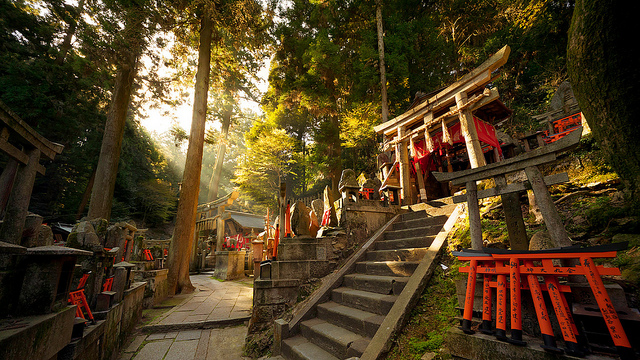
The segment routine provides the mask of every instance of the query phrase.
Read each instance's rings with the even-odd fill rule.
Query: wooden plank
[[[478,180],[495,176],[501,172],[492,171],[495,169],[503,168],[502,172],[505,173],[524,169],[521,163],[527,162],[533,164],[533,163],[540,164],[541,162],[528,160],[534,160],[539,157],[543,157],[551,161],[555,160],[555,153],[569,150],[578,144],[582,132],[580,128],[557,141],[548,145],[506,160],[497,163],[493,163],[479,168],[466,170],[450,173],[432,172],[439,182],[448,181],[454,181],[453,185],[463,184],[471,178]]]
[[[417,118],[438,105],[443,106],[446,102],[450,102],[456,94],[462,91],[469,92],[470,87],[484,87],[491,79],[491,73],[502,65],[506,63],[510,53],[510,47],[506,45],[478,67],[465,75],[460,79],[428,100],[420,104],[395,118],[375,127],[374,130],[378,133],[384,132],[385,133],[392,132],[388,129],[394,128],[400,125],[407,125],[407,120]]]
[[[472,180],[477,181],[497,176],[498,175],[518,171],[530,166],[536,166],[554,161],[557,157],[555,153],[553,153],[528,159],[514,163],[508,166],[487,168],[492,164],[475,169],[483,170],[463,177],[457,178],[451,181],[452,185],[461,185]],[[464,170],[465,172],[470,170]]]
[[[556,247],[563,247],[572,245],[562,221],[562,220],[548,191],[547,186],[539,170],[536,166],[533,166],[525,168],[525,172],[530,183],[531,183],[532,189],[536,198],[536,202],[541,212],[549,234],[554,242]]]
[[[425,186],[421,168],[420,163],[416,161],[415,164],[416,176],[417,176],[419,192],[420,194],[420,198],[421,202],[426,202],[427,198]]]
[[[4,103],[0,102],[0,121],[4,122],[10,129],[18,135],[25,144],[29,144],[40,149],[42,154],[53,161],[55,155],[62,153],[64,146],[50,141],[38,133],[21,119],[7,107]]]
[[[518,193],[511,192],[509,193],[501,194],[502,205],[505,216],[505,220],[509,236],[510,246],[512,250],[528,250],[528,239],[521,210],[520,197]],[[504,174],[494,177],[496,188],[499,189],[506,187],[506,178]]]
[[[403,126],[406,127],[411,127],[430,112],[436,112],[444,108],[455,106],[455,94],[449,95],[451,96],[439,98],[431,98],[434,102],[423,108],[419,111],[417,111],[411,116],[402,121],[398,122],[395,126],[386,129],[382,132],[386,135],[392,135],[397,127]],[[474,79],[459,89],[466,93],[471,93],[485,86],[489,82],[491,77],[489,72],[485,72],[480,74]],[[409,110],[414,112],[415,109]],[[451,114],[451,116],[455,116],[455,114]]]
[[[411,193],[409,160],[408,155],[407,142],[397,143],[397,149],[396,154],[399,159],[400,165],[400,177],[401,195],[402,201],[398,204],[410,204],[412,196]],[[398,127],[398,137],[403,137],[405,129],[402,127]]]
[[[497,188],[492,188],[478,191],[477,199],[499,196],[511,193],[524,192],[522,191],[531,190],[531,184],[527,181],[524,182],[508,184],[503,187]],[[560,183],[569,182],[568,173],[558,173],[560,174],[555,174],[544,177],[544,181],[547,186],[555,185]],[[467,197],[465,193],[460,195],[453,196],[453,203],[459,203],[466,202]]]
[[[16,160],[25,166],[29,160],[29,156],[17,148],[12,144],[8,142],[6,138],[0,138],[0,149],[12,158]]]
[[[454,106],[450,111],[434,119],[433,116],[433,112],[429,112],[424,115],[423,121],[424,123],[407,134],[402,137],[404,138],[396,138],[387,144],[394,144],[399,141],[403,141],[408,138],[414,139],[423,138],[423,131],[427,130],[431,127],[437,128],[443,119],[448,124],[458,119],[458,113],[463,109],[469,108],[472,112],[481,107],[493,101],[498,100],[499,96],[496,88],[490,90],[486,88],[484,93],[477,95],[466,103],[459,109]],[[484,101],[488,99],[490,101]]]
[[[464,108],[465,103],[467,103],[467,97],[466,93],[459,93],[455,95],[456,102],[460,113],[458,113],[461,127],[461,133],[465,140],[465,144],[470,164],[473,169],[487,165],[484,156],[475,125],[472,113],[468,108]]]

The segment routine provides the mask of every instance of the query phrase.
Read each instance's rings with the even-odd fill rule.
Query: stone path
[[[191,275],[191,282],[197,288],[194,293],[186,297],[183,302],[152,321],[149,325],[143,327],[143,332],[133,336],[130,343],[120,354],[119,360],[170,360],[174,359],[187,360],[242,359],[242,349],[247,331],[246,321],[251,313],[253,290],[250,286],[251,281],[237,282],[221,282],[211,278],[211,274]]]
[[[245,283],[229,281],[222,282],[211,278],[210,274],[191,275],[191,282],[197,289],[188,300],[177,306],[153,321],[150,325],[168,325],[214,321],[229,319],[249,317],[251,312],[253,289]]]
[[[250,359],[242,357],[242,349],[247,331],[247,325],[240,325],[233,327],[198,330],[188,330],[162,333],[142,334],[135,336],[130,344],[120,355],[119,360],[191,360]]]

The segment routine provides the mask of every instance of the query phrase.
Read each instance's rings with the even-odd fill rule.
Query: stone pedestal
[[[35,314],[46,314],[66,307],[77,256],[91,255],[91,252],[72,248],[54,246],[32,247],[27,250],[23,264],[25,271],[19,298],[18,314],[24,315]]]
[[[21,246],[0,241],[0,319],[13,311],[15,306],[17,306],[21,287],[23,280],[24,272],[19,270],[17,264],[19,256],[26,253],[26,248]]]
[[[394,217],[400,210],[399,206],[387,205],[380,201],[376,200],[372,200],[360,199],[355,202],[344,199],[339,200],[340,215],[339,220],[339,226],[345,228],[348,234],[353,234],[357,239],[357,243],[362,243],[372,236],[376,231]]]
[[[17,323],[23,326],[7,330],[0,331],[0,359],[46,359],[57,358],[56,354],[66,346],[71,339],[75,316],[75,307],[68,306],[61,311],[55,313],[43,315],[25,317],[16,319]]]
[[[244,277],[244,268],[246,251],[216,251],[216,265],[214,275],[217,278],[221,280],[232,280]]]

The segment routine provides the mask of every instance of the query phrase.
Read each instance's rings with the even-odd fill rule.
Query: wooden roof
[[[510,52],[510,47],[506,45],[478,67],[457,81],[406,112],[384,123],[374,127],[375,132],[387,135],[395,135],[399,126],[410,128],[423,120],[425,114],[432,112],[435,114],[439,111],[444,113],[456,104],[455,97],[456,94],[463,92],[470,96],[484,91],[485,86],[493,80],[491,73],[507,62]],[[496,97],[491,101],[496,101]],[[497,89],[494,94],[497,95]],[[486,104],[490,103],[485,101]]]

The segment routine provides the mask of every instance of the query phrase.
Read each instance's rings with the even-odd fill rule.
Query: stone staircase
[[[315,307],[315,316],[307,320],[301,319],[295,335],[283,339],[280,344],[281,356],[285,359],[344,359],[361,356],[396,302],[414,272],[429,249],[429,247],[446,222],[451,209],[446,215],[430,216],[424,211],[411,212],[403,214],[374,242],[349,270],[335,284]]]

